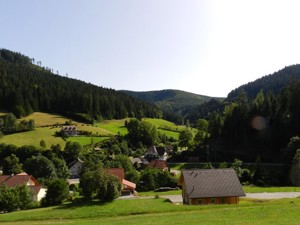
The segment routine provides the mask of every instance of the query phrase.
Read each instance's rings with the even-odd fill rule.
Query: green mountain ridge
[[[172,112],[179,114],[184,117],[195,107],[202,104],[202,103],[207,102],[213,99],[218,99],[222,100],[223,98],[212,97],[204,95],[200,95],[184,91],[171,89],[166,89],[164,90],[138,92],[126,90],[121,90],[121,92],[142,100],[156,105],[160,108],[165,111]]]
[[[231,101],[238,98],[238,97],[241,92],[245,92],[247,96],[250,100],[253,100],[260,91],[262,90],[264,94],[273,93],[271,94],[278,95],[284,87],[292,83],[293,81],[300,80],[300,64],[294,64],[296,65],[291,65],[284,68],[278,71],[268,75],[266,75],[256,80],[243,85],[231,91],[228,95],[226,99],[226,100]]]
[[[112,89],[100,87],[86,82],[54,74],[50,68],[34,64],[34,60],[21,54],[4,49],[0,49],[0,109],[4,111],[12,112],[18,117],[22,117],[37,111],[55,113],[61,114],[83,119],[87,121],[107,119],[120,119],[128,117],[142,117],[159,118],[163,117],[163,112],[157,107],[149,103],[134,98]]]

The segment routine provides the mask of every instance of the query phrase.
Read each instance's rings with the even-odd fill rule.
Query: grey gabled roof
[[[145,155],[158,155],[158,153],[156,147],[153,145],[149,147],[146,152]]]
[[[182,170],[182,176],[183,180],[186,186],[186,191],[188,198],[194,198],[215,197],[226,197],[241,196],[245,196],[241,183],[240,183],[235,171],[232,169],[198,169],[194,170]]]

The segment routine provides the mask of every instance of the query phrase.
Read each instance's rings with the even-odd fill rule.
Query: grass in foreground
[[[175,190],[160,192],[149,191],[147,192],[139,192],[138,195],[141,196],[145,197],[146,196],[156,196],[171,195],[180,195],[182,194],[182,190],[180,188],[179,190]]]
[[[246,199],[242,200],[240,205],[220,205],[194,206],[174,205],[164,199],[139,199],[135,200],[117,200],[112,203],[102,205],[92,204],[81,206],[68,205],[15,212],[6,214],[0,215],[0,220],[1,224],[72,224],[90,225],[97,224],[115,224],[119,225],[136,224],[142,225],[156,223],[162,225],[167,225],[171,224],[178,225],[183,225],[187,224],[192,225],[197,224],[216,225],[220,224],[241,225],[250,225],[254,224],[261,225],[278,224],[285,225],[298,225],[300,218],[299,209],[300,211],[300,199],[288,199],[260,201]]]
[[[247,193],[259,193],[270,192],[268,193],[277,192],[300,192],[300,187],[292,187],[294,186],[288,187],[266,187],[248,186],[243,186],[244,192]],[[152,191],[144,192],[139,192],[139,196],[144,196],[142,197],[149,196],[153,196],[176,195],[180,195],[182,194],[182,190],[180,188],[179,190],[175,190],[162,192],[156,192]]]

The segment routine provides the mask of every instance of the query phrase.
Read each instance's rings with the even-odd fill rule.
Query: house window
[[[216,203],[216,198],[211,198],[211,203],[214,204]]]
[[[197,204],[201,204],[199,205],[203,204],[203,203],[202,199],[198,199],[197,202]]]

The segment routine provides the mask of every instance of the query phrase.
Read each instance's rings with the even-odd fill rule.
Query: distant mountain
[[[128,117],[162,117],[163,113],[159,108],[151,104],[132,97],[115,90],[101,87],[78,80],[54,74],[52,69],[45,67],[41,67],[41,63],[37,62],[38,65],[34,64],[34,60],[21,54],[4,49],[0,49],[0,109],[14,113],[17,117],[21,117],[30,114],[35,111],[51,112],[76,117],[76,119],[83,119],[88,121],[104,119],[118,119]]]
[[[250,82],[239,87],[229,93],[226,100],[233,100],[237,98],[241,92],[245,92],[249,100],[250,100],[254,99],[259,92],[261,90],[262,90],[264,94],[271,93],[275,94],[273,95],[278,95],[282,89],[283,88],[295,80],[300,80],[300,64],[295,64],[297,65],[292,65],[287,67],[272,74],[264,76],[252,82]]]
[[[123,90],[121,92],[156,105],[163,110],[169,112],[173,112],[182,115],[183,117],[187,115],[191,110],[197,106],[202,104],[202,103],[210,101],[212,99],[222,99],[220,98],[216,98],[203,95],[200,95],[183,91],[170,89],[165,89],[167,90],[152,91],[138,92]]]

